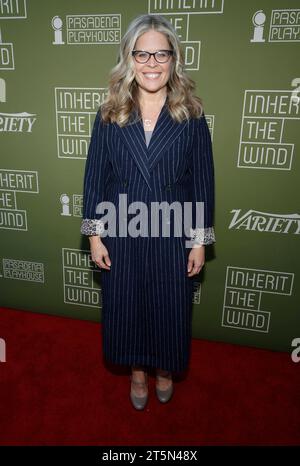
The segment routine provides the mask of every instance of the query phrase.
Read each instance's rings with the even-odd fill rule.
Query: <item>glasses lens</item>
[[[147,52],[144,52],[143,51],[135,53],[135,57],[137,61],[141,63],[145,63],[148,60],[149,56]]]
[[[168,61],[168,59],[170,55],[168,51],[158,51],[157,53],[156,51],[155,57],[158,62],[163,63],[167,61]]]

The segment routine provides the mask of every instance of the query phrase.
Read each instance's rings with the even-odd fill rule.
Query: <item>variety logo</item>
[[[276,214],[252,210],[248,210],[245,214],[241,214],[241,209],[234,209],[230,211],[234,214],[228,229],[244,229],[249,231],[253,231],[277,233],[287,234],[289,233],[299,235],[300,233],[300,214]]]
[[[0,113],[0,132],[26,132],[31,133],[34,124],[37,119],[35,114],[31,114],[24,112],[22,113]]]

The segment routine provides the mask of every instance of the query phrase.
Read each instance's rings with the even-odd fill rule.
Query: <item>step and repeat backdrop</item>
[[[251,346],[290,351],[292,339],[300,336],[299,282],[300,271],[299,258],[300,211],[299,207],[300,91],[299,45],[300,39],[300,6],[298,0],[139,0],[127,2],[120,0],[0,0],[0,129],[1,151],[0,178],[0,305],[14,308],[101,322],[101,271],[92,264],[87,238],[80,234],[82,207],[83,175],[91,131],[96,112],[106,95],[109,71],[115,65],[120,41],[130,21],[139,14],[149,13],[165,15],[176,29],[184,47],[186,69],[197,84],[197,94],[202,97],[213,143],[216,187],[215,245],[207,248],[206,264],[195,284],[193,302],[193,336]]]

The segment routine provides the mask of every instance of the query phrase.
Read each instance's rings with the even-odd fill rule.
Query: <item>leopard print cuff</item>
[[[210,228],[202,228],[190,229],[191,241],[196,244],[201,245],[207,245],[216,242],[215,237],[214,228],[212,227],[208,227]]]
[[[83,219],[82,221],[81,228],[80,230],[83,235],[94,236],[96,235],[101,236],[101,233],[105,232],[104,231],[104,224],[101,220],[97,219]]]

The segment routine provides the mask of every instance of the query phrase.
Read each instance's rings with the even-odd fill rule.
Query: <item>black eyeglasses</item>
[[[170,56],[174,54],[172,50],[160,50],[153,53],[148,52],[146,51],[134,50],[133,49],[132,54],[137,62],[143,64],[143,63],[147,63],[152,55],[154,56],[155,60],[159,63],[166,63],[169,59]]]

